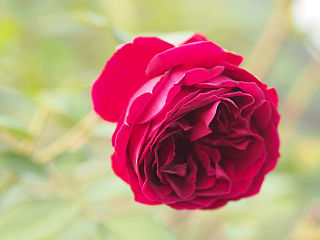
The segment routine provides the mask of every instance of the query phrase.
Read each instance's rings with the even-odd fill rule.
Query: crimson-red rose
[[[112,140],[114,151],[112,158],[112,166],[116,174],[131,186],[136,201],[147,204],[166,204],[177,209],[213,209],[223,206],[229,201],[254,195],[259,191],[266,174],[275,167],[279,154],[279,139],[277,129],[280,116],[277,111],[278,98],[275,89],[269,89],[253,75],[238,66],[242,61],[242,57],[227,51],[197,33],[185,42],[176,46],[155,37],[137,37],[133,42],[120,46],[109,60],[100,76],[93,85],[92,96],[95,111],[107,121],[118,122]]]

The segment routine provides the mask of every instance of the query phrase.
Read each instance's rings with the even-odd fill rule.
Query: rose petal
[[[258,193],[260,190],[265,177],[264,175],[259,175],[254,178],[250,187],[247,191],[247,192],[241,195],[234,199],[239,199],[243,197],[247,197],[252,196]]]
[[[272,118],[272,108],[269,101],[263,101],[263,102],[256,110],[253,114],[252,119],[254,126],[258,129],[262,129],[266,127],[270,122]]]
[[[113,154],[112,161],[112,167],[116,174],[120,177],[125,181],[128,182],[128,166],[126,154],[126,148],[130,135],[132,129],[129,126],[125,125],[121,125],[117,134],[115,138],[115,154]]]
[[[169,164],[164,167],[161,168],[161,172],[172,174],[175,174],[181,177],[185,177],[187,174],[187,163],[183,163],[181,164]]]
[[[176,85],[182,80],[184,75],[185,75],[185,71],[176,71],[170,74],[169,74],[167,78],[163,79],[163,82],[160,88],[153,92],[152,97],[137,120],[136,124],[146,123],[144,122],[150,121],[157,116],[162,109],[177,95],[180,90],[180,85]]]
[[[134,166],[138,166],[138,160],[140,153],[142,149],[142,146],[146,137],[149,127],[150,124],[145,124],[141,125],[134,125],[132,130],[130,139],[127,146],[128,157],[133,167]]]
[[[197,33],[195,34],[184,42],[179,45],[182,45],[187,44],[195,42],[204,41],[208,41],[208,39],[206,38],[207,37],[201,34]]]
[[[162,202],[155,199],[148,198],[146,194],[143,193],[142,189],[139,184],[137,177],[133,170],[130,167],[128,172],[129,178],[129,183],[132,190],[134,192],[135,200],[142,203],[152,205],[160,204]]]
[[[184,85],[191,86],[197,83],[207,81],[214,78],[218,76],[223,72],[224,68],[223,66],[217,66],[211,69],[197,68],[195,68],[190,70],[186,72],[186,75],[184,76],[183,83]]]
[[[218,89],[222,87],[225,88],[235,88],[235,87],[239,88],[243,90],[244,94],[248,94],[252,95],[255,99],[256,100],[266,100],[265,95],[263,91],[259,86],[259,85],[253,82],[237,81],[234,80],[226,76],[221,75],[213,79],[208,80],[208,81],[196,84],[195,86],[201,88],[213,88]]]
[[[264,152],[262,156],[260,158],[250,165],[246,164],[246,167],[243,167],[241,163],[242,162],[238,163],[236,168],[234,171],[233,181],[237,182],[240,181],[252,179],[260,172],[262,167],[266,160],[266,152]]]
[[[157,117],[151,121],[151,125],[149,135],[153,140],[155,136],[155,135],[158,131],[160,127],[164,130],[166,127],[170,125],[172,121],[169,121],[169,117],[170,119],[176,111],[185,103],[189,101],[193,98],[198,95],[199,91],[195,91],[187,90],[182,88],[180,92],[174,97],[170,103],[166,106],[165,111],[161,111]]]
[[[213,197],[225,195],[230,193],[232,188],[232,186],[231,182],[225,179],[218,179],[215,181],[215,185],[211,188],[204,190],[198,190],[197,192],[197,196],[209,197],[209,196]]]
[[[197,209],[201,207],[201,205],[196,204],[186,201],[183,201],[175,203],[171,204],[167,204],[173,208],[180,210],[185,209],[190,209],[188,210]]]
[[[151,58],[157,54],[173,47],[174,46],[160,39],[153,37],[138,37],[131,43],[126,44],[119,49],[108,61],[103,71],[92,87],[92,98],[95,111],[103,118],[108,121],[116,122],[119,118],[122,111],[129,99],[137,89],[150,79],[145,75],[145,70]]]
[[[189,159],[188,164],[189,172],[187,176],[188,177],[182,178],[175,175],[168,174],[166,175],[168,183],[169,183],[176,193],[181,199],[187,198],[193,194],[195,190],[196,186],[195,186],[197,167],[195,163],[194,163],[192,159]]]
[[[214,202],[216,201],[216,198],[208,197],[198,197],[194,198],[195,199],[189,201],[190,203],[201,206],[200,208],[204,208],[209,206]]]
[[[265,140],[265,143],[267,151],[267,158],[264,166],[262,170],[263,173],[265,174],[269,172],[276,166],[277,162],[278,159],[280,155],[279,150],[280,141],[278,133],[276,127],[272,124],[271,124],[266,128],[262,130],[261,129],[261,134]]]
[[[235,65],[227,63],[225,63],[225,69],[224,74],[237,81],[250,82],[256,83],[262,90],[266,90],[267,89],[267,85],[263,83],[256,77],[254,75],[250,73],[246,70]]]
[[[197,157],[197,159],[202,165],[205,170],[206,170],[207,176],[215,176],[216,172],[217,171],[213,168],[214,164],[213,163],[220,160],[220,152],[219,154],[218,150],[212,149],[209,153],[208,150],[210,149],[205,147],[207,146],[202,146],[198,143],[197,145],[197,142],[194,146],[195,149],[194,150]],[[211,160],[214,159],[214,161]]]
[[[230,53],[225,52],[221,47],[217,45],[212,42],[206,41],[197,42],[188,44],[173,48],[158,54],[153,57],[148,65],[146,72],[148,76],[153,77],[163,73],[167,70],[171,68],[175,67],[179,65],[185,65],[195,67],[201,67],[210,68],[214,67],[219,60],[223,60],[232,64],[239,65],[242,60],[241,56]]]
[[[219,208],[227,204],[228,200],[224,199],[220,199],[215,201],[209,206],[204,208],[205,209],[214,209]]]
[[[123,165],[123,167],[119,167],[118,158],[117,160],[116,152],[115,152],[111,155],[111,159],[112,167],[117,176],[118,176],[124,181],[128,183],[129,183],[129,179],[127,170],[126,166]]]
[[[271,101],[276,108],[278,107],[278,104],[279,100],[278,95],[275,89],[273,88],[271,88],[267,90],[267,94],[269,97]]]
[[[237,197],[238,196],[242,194],[247,192],[250,187],[251,187],[253,179],[246,179],[246,180],[235,182],[233,184],[231,192],[225,196],[226,199],[231,198]]]
[[[209,126],[211,122],[215,116],[217,109],[221,101],[217,101],[213,103],[213,104],[192,112],[192,117],[194,120],[195,124],[190,135],[190,141],[194,141],[207,135],[213,132]]]

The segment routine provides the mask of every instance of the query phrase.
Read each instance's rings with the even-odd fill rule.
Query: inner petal
[[[192,155],[189,155],[188,160],[188,171],[187,176],[183,177],[181,177],[175,174],[166,174],[166,178],[168,182],[179,197],[184,199],[190,197],[194,192],[196,188],[195,182],[196,182],[197,165],[194,163]]]
[[[212,130],[209,126],[211,122],[214,118],[216,114],[220,101],[217,101],[211,105],[205,107],[195,111],[192,113],[192,117],[195,123],[195,124],[190,135],[190,141],[194,141],[211,133],[213,131]]]
[[[187,174],[187,163],[178,164],[172,163],[171,164],[164,166],[166,167],[161,167],[161,172],[172,174],[175,174],[181,177],[185,177]]]

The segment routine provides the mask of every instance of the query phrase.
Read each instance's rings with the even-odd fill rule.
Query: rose
[[[277,130],[279,115],[277,111],[277,92],[273,89],[269,89],[255,77],[244,69],[238,67],[242,60],[241,56],[226,51],[197,33],[184,43],[176,47],[160,39],[153,37],[138,37],[133,42],[121,46],[107,63],[102,73],[93,85],[92,96],[95,111],[107,121],[117,121],[117,127],[113,135],[112,142],[115,150],[112,156],[112,166],[116,174],[131,186],[136,201],[147,204],[166,204],[177,209],[211,209],[223,206],[229,201],[251,196],[258,192],[266,174],[275,167],[279,154],[279,140]]]

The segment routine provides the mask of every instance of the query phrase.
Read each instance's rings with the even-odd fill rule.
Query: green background
[[[320,65],[310,52],[306,35],[297,30],[292,19],[290,0],[174,0],[55,0],[0,0],[0,240],[78,240],[121,239],[125,240],[164,239],[212,239],[223,240],[288,239],[315,240],[320,239],[320,123],[319,96]],[[281,156],[278,166],[266,179],[259,195],[236,202],[231,202],[221,209],[210,211],[177,211],[165,206],[147,206],[134,202],[130,188],[112,173],[109,157],[112,152],[110,139],[115,126],[100,120],[92,111],[89,89],[117,45],[139,35],[157,35],[178,43],[195,31],[204,33],[214,42],[245,57],[243,65],[269,85],[277,88],[280,96],[280,111],[282,118],[279,129],[281,138]]]

